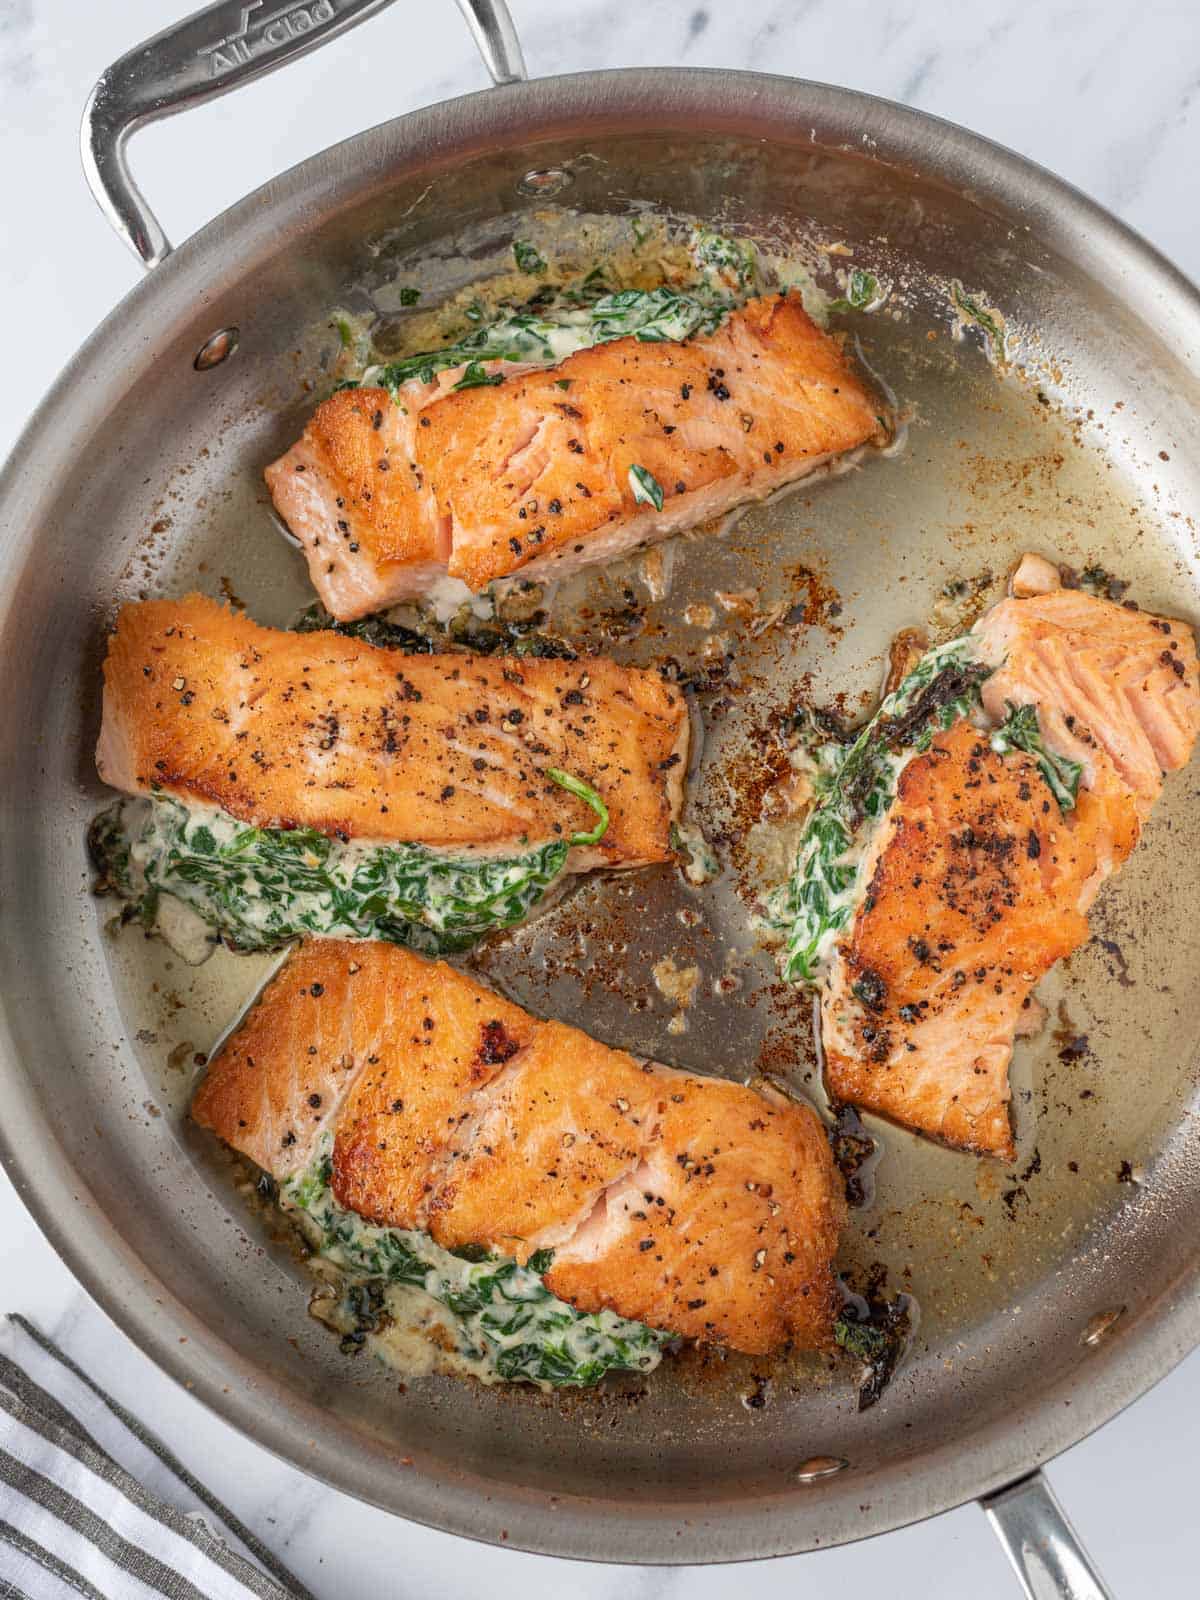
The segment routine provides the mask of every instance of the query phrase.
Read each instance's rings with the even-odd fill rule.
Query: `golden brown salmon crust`
[[[546,768],[561,767],[595,788],[610,809],[610,826],[602,841],[571,865],[626,865],[670,859],[669,828],[680,804],[689,723],[683,695],[655,673],[596,659],[576,662],[449,656],[408,656],[328,632],[302,634],[262,628],[241,613],[195,594],[181,601],[150,601],[123,607],[105,661],[104,718],[96,759],[103,780],[128,792],[164,791],[219,806],[239,819],[265,827],[309,827],[345,838],[452,846],[511,847],[589,829],[596,819],[584,804],[546,777]]]
[[[967,721],[957,725],[902,769],[895,802],[870,846],[862,870],[863,902],[834,954],[821,994],[822,1032],[830,1093],[957,1146],[1012,1157],[1008,1067],[1036,982],[1088,937],[1087,913],[1101,885],[1130,855],[1167,772],[1188,762],[1200,725],[1195,642],[1188,626],[1061,588],[1052,564],[1027,556],[1020,572],[1037,593],[1001,602],[975,626],[980,658],[996,668],[983,684],[984,709],[999,723],[1010,706],[1034,705],[1046,747],[1083,767],[1076,806],[1063,814],[1033,759],[1016,752],[1002,756]]]
[[[822,1030],[829,1087],[836,1099],[857,1104],[961,1147],[1011,1156],[1008,1072],[1015,1030],[1034,984],[1087,937],[1087,921],[1079,905],[1100,853],[1123,860],[1137,838],[1136,812],[1127,797],[1116,821],[1118,844],[1107,809],[1084,794],[1078,808],[1064,818],[1032,759],[1020,753],[1001,756],[964,720],[909,762],[900,776],[897,797],[877,840],[863,906],[837,951],[822,998]]]
[[[291,1175],[309,1163],[320,1131],[334,1129],[333,1187],[337,1202],[382,1225],[424,1230],[448,1249],[474,1243],[525,1262],[537,1248],[556,1251],[547,1280],[554,1293],[585,1310],[608,1306],[621,1315],[686,1336],[760,1354],[784,1343],[827,1347],[837,1304],[831,1265],[845,1211],[840,1182],[820,1122],[808,1108],[769,1100],[742,1086],[641,1063],[561,1024],[540,1022],[453,969],[391,945],[319,941],[297,949],[211,1064],[193,1102],[192,1117],[277,1177]]]
[[[314,470],[342,486],[344,505],[333,504],[332,544],[323,551],[326,561],[334,559],[339,547],[348,548],[365,529],[378,560],[384,563],[437,561],[436,521],[424,510],[420,472],[412,463],[413,406],[396,406],[385,389],[340,390],[320,406],[304,432],[316,459],[306,469],[311,474]],[[272,475],[278,473],[278,463],[267,472],[273,491]],[[319,545],[313,555],[322,558]]]
[[[321,1133],[335,1126],[345,1097],[368,1061],[382,1049],[393,1021],[385,988],[378,981],[377,951],[386,947],[365,943],[342,946],[350,954],[335,964],[323,959],[323,941],[298,945],[243,1024],[231,1034],[211,1060],[192,1101],[191,1116],[278,1179],[307,1167]]]
[[[765,1099],[740,1085],[656,1069],[653,1079],[657,1092],[655,1135],[637,1168],[603,1194],[586,1224],[557,1253],[545,1280],[554,1293],[583,1310],[637,1308],[637,1320],[751,1353],[764,1353],[787,1342],[806,1347],[827,1347],[840,1301],[829,1268],[845,1213],[840,1184],[820,1122],[806,1108]]]
[[[533,370],[501,362],[487,365],[503,382],[456,391],[459,369],[404,386],[397,404],[383,388],[338,392],[319,407],[300,441],[265,473],[275,505],[305,548],[313,584],[333,615],[349,619],[423,592],[447,572],[477,591],[532,564],[551,575],[611,557],[769,493],[831,459],[884,436],[881,403],[854,374],[837,343],[811,321],[795,294],[760,298],[731,313],[718,331],[680,343],[619,340],[579,352],[551,370]],[[639,467],[661,489],[662,508],[634,492],[630,468]]]
[[[812,323],[796,297],[753,300],[710,335],[680,343],[644,343],[632,338],[582,351],[555,369],[527,373],[497,388],[473,389],[428,411],[429,468],[440,512],[451,520],[450,572],[476,589],[539,558],[565,559],[581,541],[603,543],[613,529],[650,515],[635,495],[629,469],[639,465],[662,487],[664,522],[682,515],[690,499],[697,509],[683,518],[692,522],[799,476],[812,464],[857,447],[881,432],[878,403],[853,376],[837,344]]]

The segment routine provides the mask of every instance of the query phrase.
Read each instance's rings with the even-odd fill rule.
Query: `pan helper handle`
[[[1042,1472],[1035,1471],[980,1501],[1016,1572],[1027,1600],[1114,1600],[1112,1593],[1095,1569]]]
[[[146,124],[188,109],[266,75],[384,10],[391,0],[222,0],[188,17],[125,54],[102,74],[87,100],[81,125],[81,153],[87,181],[103,213],[148,269],[158,265],[173,248],[130,172],[125,148],[131,135]],[[505,0],[457,0],[495,84],[517,81],[527,76],[522,54]]]

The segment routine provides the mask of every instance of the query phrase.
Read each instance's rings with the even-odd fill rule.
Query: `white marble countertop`
[[[736,5],[670,0],[511,0],[533,75],[610,65],[671,63],[758,68],[850,84],[958,120],[1058,171],[1143,232],[1194,277],[1200,273],[1200,216],[1193,202],[1194,153],[1200,140],[1200,10],[1188,0],[1154,0],[1135,8],[1108,0],[1046,0],[1039,6],[1000,0],[982,9],[944,0],[742,0]],[[137,1412],[326,1600],[354,1594],[451,1598],[495,1591],[633,1600],[720,1596],[744,1580],[761,1596],[842,1596],[887,1583],[889,1593],[933,1600],[1011,1600],[1017,1587],[978,1509],[970,1506],[923,1525],[842,1550],[761,1565],[743,1579],[731,1571],[587,1567],[486,1548],[393,1520],[319,1486],[244,1441],[149,1365],[79,1290],[0,1177],[0,1230],[6,1290],[0,1309],[22,1311],[89,1365],[97,1379]],[[139,273],[92,204],[80,173],[76,129],[86,92],[108,61],[159,28],[184,0],[131,0],[87,7],[74,0],[0,0],[0,284],[10,308],[3,334],[8,379],[0,388],[0,455],[7,451],[41,390]],[[390,115],[481,86],[484,74],[451,0],[396,8],[261,84],[138,137],[135,169],[172,237],[181,238],[241,194],[316,150]],[[1118,1596],[1184,1591],[1194,1569],[1191,1432],[1200,1418],[1200,1352],[1135,1407],[1053,1465],[1050,1476]]]

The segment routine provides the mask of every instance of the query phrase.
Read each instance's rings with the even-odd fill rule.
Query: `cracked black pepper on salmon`
[[[551,1294],[585,1314],[607,1310],[652,1329],[759,1354],[787,1343],[828,1349],[840,1301],[830,1267],[845,1209],[842,1188],[821,1123],[809,1108],[726,1081],[703,1078],[634,1059],[562,1024],[540,1021],[452,968],[395,947],[319,941],[299,948],[211,1063],[193,1102],[192,1116],[286,1185],[332,1140],[329,1178],[335,1205],[377,1227],[422,1232],[447,1251],[483,1251],[538,1270]]]

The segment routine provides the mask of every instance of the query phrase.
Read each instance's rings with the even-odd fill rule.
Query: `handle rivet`
[[[847,1459],[830,1456],[816,1456],[801,1463],[795,1470],[795,1479],[802,1484],[814,1483],[833,1476],[849,1466]]]
[[[196,371],[207,371],[220,365],[234,353],[238,347],[240,335],[237,327],[229,327],[220,330],[212,335],[204,344],[194,359],[193,366]]]
[[[1094,1348],[1101,1343],[1127,1308],[1121,1306],[1115,1309],[1099,1313],[1091,1318],[1081,1336],[1081,1341],[1084,1345]]]
[[[573,176],[568,170],[561,168],[550,168],[529,170],[518,182],[517,189],[523,195],[545,198],[557,194],[572,184]]]

